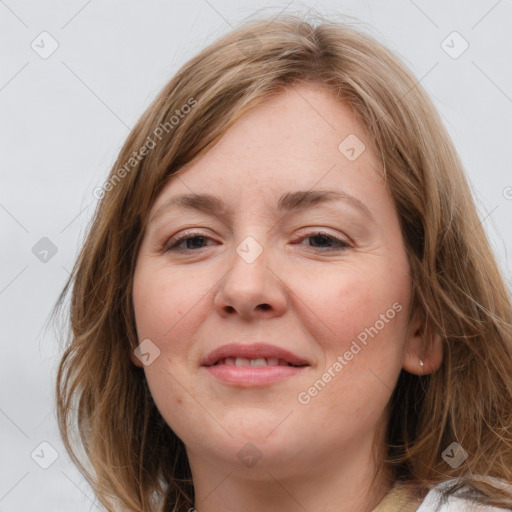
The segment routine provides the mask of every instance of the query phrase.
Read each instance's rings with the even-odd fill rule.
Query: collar
[[[410,489],[395,483],[395,484],[372,512],[416,512],[421,503],[421,500],[417,498],[412,494]]]

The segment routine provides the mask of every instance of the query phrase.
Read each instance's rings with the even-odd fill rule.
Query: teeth
[[[218,361],[217,365],[221,365],[242,367],[246,367],[250,366],[253,367],[276,366],[295,366],[283,360],[276,358],[256,358],[252,359],[240,357],[235,358],[233,357],[229,357]]]
[[[256,359],[251,359],[250,362],[250,366],[254,366],[259,367],[268,365],[267,364],[267,362],[265,358],[260,358]]]

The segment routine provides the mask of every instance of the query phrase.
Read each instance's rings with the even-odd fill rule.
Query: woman
[[[86,241],[59,303],[72,283],[71,338],[60,365],[57,386],[59,425],[67,448],[108,510],[155,511],[280,510],[335,511],[436,510],[512,510],[512,305],[477,214],[459,158],[429,98],[403,64],[379,43],[348,25],[321,20],[317,25],[290,15],[250,22],[212,44],[180,69],[133,128],[105,185],[94,193],[102,199]],[[89,468],[85,467],[70,436],[76,427]]]

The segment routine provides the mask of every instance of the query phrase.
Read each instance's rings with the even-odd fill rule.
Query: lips
[[[242,367],[281,366],[293,366],[297,367],[310,366],[310,363],[305,359],[285,349],[265,343],[241,344],[233,343],[219,347],[211,352],[202,360],[200,364],[208,367],[221,365]]]

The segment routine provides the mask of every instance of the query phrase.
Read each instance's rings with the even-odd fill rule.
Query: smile
[[[256,358],[250,359],[242,357],[228,357],[220,360],[215,364],[216,366],[220,365],[242,367],[263,367],[268,366],[272,367],[279,366],[288,366],[299,367],[304,365],[295,365],[284,360],[285,359],[271,358]]]
[[[201,367],[217,380],[225,384],[243,387],[249,387],[269,385],[300,374],[307,368],[311,367],[310,363],[304,358],[282,347],[263,342],[257,342],[252,344],[240,343],[232,343],[218,347],[207,355],[201,362]]]

